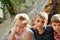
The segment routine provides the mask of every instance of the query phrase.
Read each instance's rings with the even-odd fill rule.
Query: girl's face
[[[34,20],[34,24],[38,26],[36,27],[43,27],[44,25],[44,19],[39,17],[38,15]]]
[[[54,31],[59,33],[60,31],[60,23],[54,23],[56,22],[52,23],[51,24],[51,25],[54,30]]]
[[[15,29],[17,33],[21,33],[26,29],[26,25],[22,25],[21,21],[17,19],[15,23]]]

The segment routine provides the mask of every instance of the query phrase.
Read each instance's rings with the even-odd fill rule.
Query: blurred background
[[[13,20],[16,14],[21,13],[27,13],[29,16],[31,20],[37,12],[41,11],[45,11],[48,15],[52,13],[53,11],[53,14],[51,16],[55,14],[56,13],[60,13],[60,0],[0,0],[0,40],[4,40],[8,37],[10,29],[12,28],[14,24]]]

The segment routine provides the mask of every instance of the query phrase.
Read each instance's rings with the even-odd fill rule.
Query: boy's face
[[[23,25],[22,25],[21,21],[17,19],[15,23],[15,29],[17,33],[23,32],[26,27]]]
[[[55,22],[51,23],[51,25],[55,32],[56,32],[60,33],[60,23],[53,23]]]
[[[36,26],[37,24],[37,27],[43,27],[44,25],[44,19],[39,17],[38,15],[34,20],[33,22]]]

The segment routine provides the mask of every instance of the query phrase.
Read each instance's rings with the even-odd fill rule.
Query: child
[[[45,30],[44,25],[45,20],[44,22],[45,18],[42,14],[37,13],[34,18],[33,22],[34,24],[33,28],[30,29],[34,32],[34,36],[36,40],[54,40],[52,35],[54,34],[49,30]]]
[[[60,14],[55,14],[57,15],[53,15],[51,19],[51,25],[54,31],[54,39],[56,40],[60,40]]]
[[[27,14],[23,13],[21,14],[17,14],[14,20],[15,23],[14,28],[11,33],[8,39],[9,40],[33,40],[32,36],[33,38],[33,32],[29,29],[30,25],[30,20]]]

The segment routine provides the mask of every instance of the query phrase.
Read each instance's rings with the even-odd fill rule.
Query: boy
[[[53,28],[54,32],[54,39],[56,40],[60,40],[60,14],[55,14],[57,15],[53,15],[51,19],[51,27]]]
[[[34,18],[33,22],[34,24],[33,28],[30,29],[34,32],[34,36],[36,40],[54,40],[53,36],[51,35],[53,35],[53,31],[48,30],[47,28],[47,31],[44,27],[44,24],[45,20],[44,22],[45,18],[42,14],[37,13]]]

